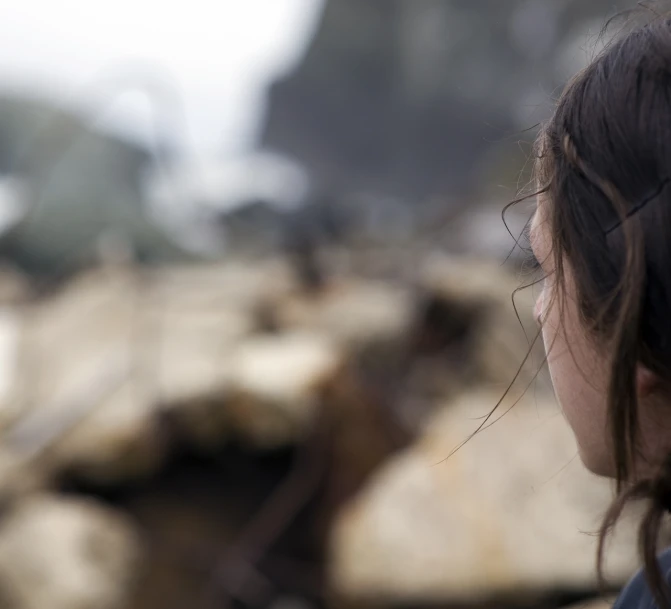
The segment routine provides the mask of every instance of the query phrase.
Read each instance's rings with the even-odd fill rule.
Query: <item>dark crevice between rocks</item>
[[[328,607],[324,576],[327,536],[338,507],[360,489],[372,472],[402,445],[383,421],[385,411],[371,407],[372,400],[357,381],[346,376],[323,387],[321,403],[309,434],[297,447],[263,451],[233,440],[218,448],[194,450],[192,441],[185,437],[179,421],[166,414],[161,425],[170,449],[169,456],[155,474],[123,484],[105,485],[89,482],[72,472],[61,477],[59,488],[64,493],[90,496],[129,515],[138,526],[146,553],[133,600],[127,609],[192,609],[271,607],[284,599],[300,599],[305,608]]]
[[[64,476],[60,489],[66,493],[91,496],[129,515],[138,526],[146,552],[136,592],[127,609],[209,609],[213,607],[269,607],[280,598],[287,596],[304,598],[308,607],[324,607],[320,597],[323,586],[323,560],[314,536],[315,497],[298,511],[294,519],[262,553],[251,574],[246,574],[245,549],[240,548],[240,565],[229,564],[227,572],[221,572],[220,563],[228,553],[235,556],[236,547],[251,521],[290,473],[296,458],[296,450],[279,450],[260,454],[233,443],[206,455],[184,446],[177,448],[160,470],[150,478],[113,486],[100,486],[79,480],[73,476]],[[237,587],[238,569],[247,581],[232,598],[226,592],[226,586]],[[216,579],[231,580],[219,586]]]

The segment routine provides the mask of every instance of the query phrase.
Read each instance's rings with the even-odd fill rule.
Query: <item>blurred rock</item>
[[[278,255],[271,258],[250,260],[240,260],[232,259],[220,264],[167,267],[157,269],[150,274],[155,284],[161,286],[165,298],[183,298],[205,304],[209,303],[241,308],[252,313],[258,305],[277,300],[293,292],[298,288],[296,278],[289,262]]]
[[[399,342],[409,332],[415,311],[415,300],[410,290],[406,287],[388,282],[350,278],[327,287],[323,292],[316,294],[294,295],[280,303],[278,310],[279,324],[289,328],[307,328],[324,333],[346,348],[354,350],[375,343]]]
[[[408,280],[415,302],[410,325],[395,342],[388,342],[366,350],[357,360],[358,370],[381,391],[392,405],[391,412],[409,433],[417,433],[426,424],[427,418],[438,406],[466,391],[486,387],[501,391],[517,377],[515,385],[521,389],[533,382],[535,387],[547,389],[551,383],[543,366],[543,342],[537,339],[538,329],[532,314],[533,292],[524,290],[516,297],[517,315],[511,301],[511,295],[521,284],[520,280],[494,262],[464,257],[453,257],[431,252],[414,258],[413,271]]]
[[[27,277],[16,268],[6,264],[0,267],[0,306],[17,305],[25,303],[33,294],[31,283]]]
[[[537,323],[533,316],[535,292],[531,287],[520,290],[530,280],[510,273],[492,261],[435,254],[426,257],[421,264],[418,273],[420,284],[449,311],[465,316],[469,334],[462,347],[462,356],[468,368],[461,368],[462,379],[472,386],[487,386],[506,387],[519,372],[519,380],[521,384],[533,382],[546,389],[550,388],[548,376],[544,368],[544,353]],[[530,356],[524,366],[521,366],[529,352]]]
[[[257,304],[289,290],[292,284],[285,267],[281,263],[254,266],[232,265],[206,267],[162,269],[148,275],[149,284],[143,296],[149,334],[154,336],[153,354],[148,355],[149,364],[153,363],[158,402],[169,407],[173,404],[186,405],[190,402],[217,395],[226,397],[230,382],[230,360],[233,349],[255,330],[255,308]]]
[[[133,585],[139,564],[139,541],[131,525],[120,515],[89,500],[60,498],[44,495],[25,499],[5,513],[0,524],[0,604],[9,609],[122,609]]]
[[[297,332],[287,334],[250,339],[239,347],[232,362],[232,384],[234,393],[228,406],[228,415],[237,434],[258,447],[265,448],[274,448],[299,442],[310,428],[318,407],[322,388],[337,372],[343,361],[342,354],[331,340],[315,333]]]
[[[108,483],[153,473],[163,461],[170,439],[163,423],[166,415],[177,424],[180,436],[205,449],[217,446],[233,432],[265,447],[297,441],[309,425],[321,382],[332,375],[343,357],[324,333],[317,332],[250,338],[253,333],[264,329],[264,312],[297,290],[296,279],[289,265],[277,259],[252,265],[233,263],[208,267],[168,268],[152,271],[116,266],[81,275],[57,292],[24,308],[19,323],[7,316],[8,366],[6,406],[2,419],[6,432],[5,446],[22,464],[49,451],[48,472],[72,471],[91,480]]]
[[[132,272],[104,272],[83,276],[59,293],[36,305],[27,313],[20,366],[18,370],[25,407],[20,420],[9,432],[8,444],[16,453],[37,455],[49,447],[53,469],[84,468],[94,476],[112,479],[151,471],[161,459],[161,445],[153,423],[155,404],[149,379],[142,366],[152,349],[152,334],[146,335],[146,320],[137,279]]]
[[[595,40],[587,38],[589,30],[594,36],[614,10],[631,7],[627,2],[569,0],[559,3],[548,0],[504,2],[493,0],[474,2],[434,0],[329,0],[312,43],[297,70],[275,83],[270,92],[269,109],[261,140],[263,146],[289,154],[307,165],[317,182],[345,187],[349,190],[394,195],[414,206],[432,196],[477,191],[505,172],[512,184],[527,155],[515,145],[520,129],[527,129],[546,117],[553,103],[552,93],[589,59]]]
[[[158,401],[177,424],[181,434],[199,447],[216,448],[230,433],[230,403],[234,389],[234,378],[239,346],[264,326],[264,312],[297,288],[290,266],[278,258],[250,264],[234,263],[204,267],[162,269],[153,273],[153,287],[149,296],[156,332],[161,337],[157,354],[156,382],[159,388]]]
[[[8,446],[9,442],[5,441],[0,447],[0,508],[4,509],[6,505],[22,497],[47,489],[53,481],[51,467],[42,460],[31,458],[34,456],[18,453]]]
[[[609,482],[587,473],[577,457],[574,436],[548,396],[528,394],[508,413],[512,399],[506,401],[494,416],[506,415],[490,429],[483,430],[455,453],[450,453],[470,435],[500,398],[500,393],[480,391],[466,395],[436,413],[415,445],[388,461],[361,493],[344,508],[333,529],[330,577],[335,594],[347,600],[372,599],[398,607],[431,602],[474,602],[500,598],[525,599],[563,591],[582,593],[597,590],[595,570],[596,537],[585,532],[595,532],[613,493]],[[625,583],[637,566],[635,534],[631,526],[619,527],[607,553],[607,572],[614,585]]]
[[[534,291],[530,288],[517,291],[524,284],[524,280],[508,272],[492,261],[436,254],[425,257],[418,270],[420,285],[456,311],[468,311],[471,315],[468,341],[464,348],[470,369],[469,374],[472,384],[504,387],[512,381],[533,344],[532,355],[526,366],[521,369],[520,382],[529,382],[534,378],[539,378],[538,382],[547,388],[549,380],[542,370],[543,352],[537,324],[533,316]]]
[[[233,348],[253,327],[253,302],[261,298],[264,289],[274,290],[272,278],[252,294],[243,294],[255,273],[248,273],[247,282],[217,282],[217,271],[146,273],[110,269],[80,277],[53,296],[32,306],[26,313],[19,366],[20,403],[24,404],[19,421],[10,428],[7,443],[18,454],[37,454],[49,447],[53,469],[74,469],[93,479],[110,481],[150,473],[161,463],[166,447],[160,417],[161,412],[176,414],[193,432],[194,439],[199,440],[197,429],[208,429],[208,442],[214,433],[221,440],[223,417],[217,413],[217,425],[213,425],[211,409],[202,410],[202,404],[216,404],[218,411],[229,391],[229,360]]]

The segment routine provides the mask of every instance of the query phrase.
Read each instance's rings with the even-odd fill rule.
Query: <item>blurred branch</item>
[[[244,597],[245,588],[251,585],[256,566],[272,545],[288,527],[317,491],[327,462],[327,454],[330,449],[329,441],[331,424],[323,408],[321,413],[317,418],[313,431],[299,451],[293,469],[242,532],[237,540],[224,552],[214,570],[211,595],[212,606],[221,609],[229,609],[232,599]]]

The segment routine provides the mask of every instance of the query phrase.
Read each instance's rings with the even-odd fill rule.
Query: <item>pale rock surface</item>
[[[379,281],[356,279],[349,279],[336,282],[321,293],[312,295],[292,296],[278,306],[281,325],[291,328],[306,328],[326,334],[347,348],[364,347],[373,343],[394,341],[404,338],[410,329],[415,311],[415,301],[410,290],[402,286]]]
[[[297,290],[297,279],[289,262],[277,255],[276,257],[252,261],[240,261],[232,260],[224,264],[200,265],[196,266],[170,267],[153,271],[153,276],[156,283],[167,287],[171,292],[180,291],[205,303],[221,302],[223,298],[229,306],[248,308],[267,300],[272,301]]]
[[[160,408],[182,411],[182,418],[198,428],[201,411],[189,407],[217,396],[219,408],[227,392],[230,352],[253,328],[251,311],[224,305],[229,297],[228,289],[212,287],[216,274],[199,276],[197,271],[173,275],[118,269],[107,269],[81,276],[55,295],[28,308],[23,317],[23,327],[17,367],[21,410],[15,421],[6,424],[9,448],[22,455],[38,454],[49,447],[52,469],[73,468],[92,478],[106,482],[151,473],[162,460],[165,448],[159,420]],[[210,416],[205,427],[217,438],[225,433],[220,415],[214,427]]]
[[[515,308],[512,299],[514,292],[535,278],[527,276],[516,276],[490,260],[433,254],[426,257],[418,269],[419,282],[424,288],[454,303],[460,303],[464,306],[478,312],[478,319],[471,337],[472,351],[475,355],[474,367],[479,381],[491,385],[505,388],[516,374],[533,343],[534,347],[519,380],[530,382],[532,378],[546,388],[550,386],[544,373],[537,374],[543,363],[543,351],[537,325],[533,317],[534,288],[523,289],[515,294]]]
[[[0,604],[9,609],[122,609],[132,589],[139,564],[139,541],[133,527],[120,515],[89,500],[59,498],[47,495],[35,495],[24,499],[11,508],[0,525]]]
[[[131,272],[102,272],[83,275],[57,294],[37,304],[27,312],[19,370],[24,409],[19,421],[8,430],[8,447],[21,454],[36,455],[49,448],[53,470],[73,467],[88,470],[92,476],[111,480],[151,470],[161,457],[153,426],[154,412],[148,385],[142,374],[143,355],[147,347],[142,329],[146,327],[139,277]]]
[[[581,591],[596,589],[595,560],[597,538],[593,535],[612,496],[611,484],[588,473],[579,461],[573,436],[561,414],[541,394],[537,399],[531,390],[518,404],[491,428],[482,431],[449,458],[450,452],[462,443],[501,396],[495,392],[470,393],[436,413],[415,445],[389,461],[350,504],[345,507],[333,529],[330,578],[335,592],[347,599],[374,598],[414,601],[455,601],[562,590]],[[617,533],[608,551],[607,572],[614,584],[623,584],[637,567],[634,527],[624,526]],[[509,408],[504,404],[497,417]]]
[[[237,433],[259,447],[271,448],[295,442],[304,436],[311,424],[319,404],[320,388],[337,373],[342,362],[341,352],[333,341],[317,333],[305,332],[296,332],[279,335],[260,336],[249,340],[240,346],[232,363],[232,379],[233,395],[228,406],[232,420],[231,424]]]

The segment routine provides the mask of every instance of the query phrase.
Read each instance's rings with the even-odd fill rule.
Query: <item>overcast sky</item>
[[[129,89],[132,76],[144,83],[159,83],[160,90],[178,94],[161,94],[159,101],[172,137],[186,143],[193,150],[207,153],[220,150],[232,151],[246,145],[253,136],[263,109],[264,88],[272,78],[292,67],[300,56],[314,29],[323,0],[195,0],[167,2],[163,0],[116,0],[112,3],[92,0],[0,0],[0,92],[10,90],[50,96],[64,104],[73,105],[100,116],[98,109],[104,102],[108,107],[101,120],[108,127],[125,130],[144,139],[152,136],[153,117],[145,97]],[[174,109],[177,101],[185,108],[187,127],[184,135]]]

